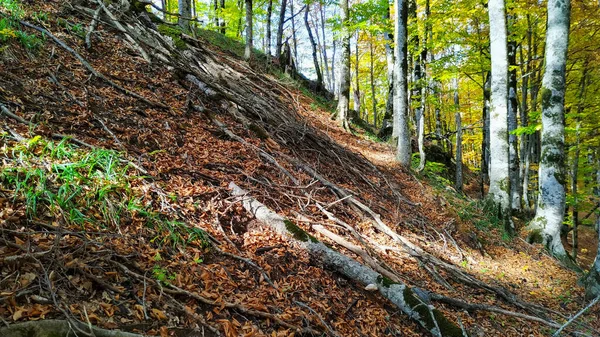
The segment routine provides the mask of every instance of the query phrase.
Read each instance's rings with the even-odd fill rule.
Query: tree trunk
[[[528,57],[527,62],[525,62],[523,52],[523,44],[520,48],[520,68],[522,76],[521,91],[521,100],[520,119],[521,127],[528,127],[528,102],[527,104],[528,94],[529,79],[531,68],[531,32],[528,32]],[[530,207],[528,194],[529,158],[529,134],[522,134],[520,137],[520,151],[521,156],[520,177],[522,177],[521,189],[522,191],[522,204],[524,209],[529,209]]]
[[[571,190],[573,199],[572,214],[572,220],[573,224],[572,233],[572,257],[575,262],[577,260],[578,246],[578,223],[579,219],[578,210],[578,188],[577,184],[578,182],[578,176],[580,149],[580,123],[578,119],[576,127],[576,131],[575,152],[572,164],[571,183],[572,187]]]
[[[178,20],[179,25],[184,31],[189,32],[191,28],[189,18],[192,18],[191,0],[179,0],[178,3],[178,13],[180,16]]]
[[[270,67],[271,63],[271,56],[272,58],[271,49],[271,39],[272,41],[271,32],[271,24],[272,10],[273,0],[268,0],[267,12],[266,33],[266,49],[267,63]]]
[[[521,181],[519,175],[519,166],[518,143],[517,135],[511,133],[518,128],[517,120],[518,110],[517,87],[517,75],[516,66],[517,68],[516,58],[517,44],[511,35],[511,41],[508,42],[509,81],[508,82],[508,122],[509,162],[510,190],[511,206],[512,210],[521,210]]]
[[[565,112],[564,108],[566,63],[569,35],[570,13],[570,0],[548,0],[548,17],[545,54],[546,66],[542,83],[542,130],[541,134],[542,142],[542,155],[539,170],[539,192],[538,205],[535,217],[529,225],[530,231],[529,240],[542,242],[552,255],[567,264],[572,264],[560,239],[560,231],[563,221],[565,206],[565,179],[564,158],[565,154],[564,131]]]
[[[392,34],[388,31],[384,31],[383,36],[385,41],[385,45],[387,68],[388,89],[387,93],[386,108],[383,119],[388,120],[393,119],[393,101],[394,91],[393,87],[394,83],[394,58],[393,39]],[[385,1],[386,7],[384,14],[384,21],[390,21],[390,11],[389,2]],[[392,132],[392,137],[397,137],[397,134],[395,134],[398,130]]]
[[[457,130],[456,135],[456,173],[455,188],[457,192],[462,193],[463,189],[463,184],[462,161],[462,134],[461,115],[459,109],[459,105],[458,84],[458,80],[454,94],[454,101],[456,112],[455,111],[456,125]]]
[[[324,68],[327,79],[328,87],[332,92],[333,85],[332,78],[333,78],[333,74],[329,72],[328,58],[327,53],[327,45],[325,31],[325,23],[326,25],[325,16],[324,4],[319,4],[320,19],[321,23],[322,45],[322,49]]]
[[[322,243],[289,220],[274,212],[255,199],[248,196],[246,191],[242,189],[232,182],[229,186],[233,196],[243,197],[241,202],[246,211],[277,233],[295,241],[304,249],[309,252],[310,256],[323,264],[327,269],[340,274],[364,286],[375,287],[383,297],[387,299],[435,337],[464,337],[463,331],[453,323],[449,321],[437,310],[433,306],[426,303],[410,288],[406,284],[394,282],[370,268],[363,265],[354,259],[344,255]]]
[[[490,0],[488,4],[490,25],[491,65],[491,97],[490,120],[490,155],[491,159],[490,168],[490,185],[487,198],[497,206],[500,216],[504,223],[505,230],[509,233],[514,233],[513,225],[510,219],[511,202],[510,195],[509,158],[508,133],[507,127],[508,121],[508,112],[507,99],[508,89],[507,85],[508,75],[507,41],[505,7],[504,0]]]
[[[371,36],[370,43],[369,42],[370,52],[370,83],[372,99],[373,122],[373,127],[377,128],[378,119],[377,104],[374,77],[374,61],[373,42],[374,36]]]
[[[482,129],[481,160],[481,189],[482,197],[484,194],[484,188],[485,184],[489,184],[490,162],[491,161],[490,154],[490,108],[491,86],[491,72],[489,71],[481,75],[484,81],[483,92],[483,102],[482,117],[483,125]]]
[[[246,60],[251,60],[253,52],[253,4],[252,0],[245,0],[246,12],[246,35],[245,56],[244,54]]]
[[[293,59],[296,64],[298,61],[297,47],[298,43],[296,31],[295,19],[294,14],[294,1],[290,0],[290,10],[292,14],[291,20],[292,30],[293,50]]]
[[[393,88],[394,86],[394,122],[393,129],[398,138],[398,143],[396,153],[396,159],[404,168],[410,168],[411,162],[411,140],[409,126],[407,84],[407,17],[408,11],[407,4],[407,0],[395,0],[395,7],[394,56],[395,60],[394,65]]]
[[[310,5],[308,3],[305,8],[304,20],[306,28],[308,33],[309,39],[312,49],[312,56],[314,64],[316,74],[317,78],[317,87],[320,91],[323,87],[323,79],[317,53],[318,53],[317,46],[309,22],[308,17]]]
[[[354,100],[354,109],[360,117],[361,111],[361,99],[360,84],[359,79],[360,81],[359,70],[359,34],[358,30],[356,34],[355,55],[355,86],[353,94]]]
[[[276,39],[276,52],[275,56],[278,61],[281,55],[283,43],[283,33],[284,23],[286,11],[287,0],[282,0],[281,3],[280,13],[279,18],[277,34]]]
[[[343,129],[349,130],[348,118],[349,106],[350,78],[350,34],[348,26],[349,13],[348,0],[342,0],[340,4],[342,28],[340,42],[342,51],[339,63],[339,72],[340,76],[339,81],[339,93],[337,109],[337,118],[338,122]]]

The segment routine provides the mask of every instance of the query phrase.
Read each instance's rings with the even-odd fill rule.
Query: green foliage
[[[181,30],[177,27],[167,25],[163,24],[159,24],[161,25],[158,25],[158,31],[162,34],[168,36],[172,39],[175,46],[178,50],[185,50],[187,49],[187,45],[181,38],[182,34],[183,34]]]
[[[240,58],[243,58],[245,51],[245,45],[242,41],[237,39],[220,33],[216,31],[206,29],[202,29],[198,28],[197,33],[198,37],[219,48],[225,51],[231,52]],[[255,48],[253,50],[254,58],[258,60],[265,61],[267,56],[261,51]]]
[[[12,41],[17,41],[24,47],[29,50],[37,50],[42,44],[42,40],[37,37],[36,35],[30,34],[20,29],[17,16],[11,16],[11,17],[0,18],[0,42],[4,43]],[[1,9],[2,4],[0,4]]]
[[[152,271],[153,275],[154,278],[164,284],[168,285],[172,281],[176,279],[176,273],[170,273],[167,269],[162,267],[158,265],[155,265]]]
[[[204,247],[208,247],[208,238],[200,228],[192,228],[181,222],[170,219],[164,215],[152,210],[151,203],[144,204],[143,199],[133,186],[140,178],[129,173],[129,166],[123,163],[118,152],[97,148],[88,152],[82,151],[72,146],[66,138],[59,142],[47,141],[38,136],[29,140],[11,144],[5,139],[1,140],[3,145],[0,149],[0,154],[5,158],[0,174],[0,186],[14,191],[13,203],[24,204],[27,216],[31,219],[40,217],[62,219],[69,224],[78,225],[83,229],[90,227],[115,230],[136,220],[141,221],[156,232],[155,240],[161,244],[184,245],[194,241]]]

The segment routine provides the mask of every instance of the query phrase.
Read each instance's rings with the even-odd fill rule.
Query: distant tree
[[[411,160],[411,140],[409,128],[407,78],[407,17],[408,11],[407,0],[395,0],[395,7],[394,56],[395,60],[394,65],[393,86],[394,90],[393,103],[394,121],[393,132],[398,138],[397,142],[396,159],[403,167],[410,168]]]
[[[308,33],[309,40],[311,45],[313,62],[317,78],[317,85],[320,90],[323,86],[323,78],[320,67],[318,57],[318,51],[314,36],[309,21],[310,4],[307,4],[305,8],[304,19],[306,29]]]
[[[272,14],[273,0],[268,0],[267,12],[266,33],[266,42],[265,55],[266,53],[268,63],[270,64],[272,55],[271,54],[271,38],[272,40],[271,31],[271,20]]]
[[[535,217],[529,225],[529,240],[543,243],[550,253],[567,264],[571,264],[560,238],[560,232],[563,221],[565,209],[565,186],[566,180],[564,163],[565,155],[565,111],[564,107],[565,97],[565,83],[567,54],[569,39],[570,11],[570,0],[548,0],[548,12],[545,57],[546,63],[541,89],[542,102],[541,160],[539,167],[539,195]]]
[[[341,127],[349,131],[348,117],[349,109],[350,79],[350,32],[348,27],[349,11],[348,0],[342,0],[340,3],[340,8],[341,12],[340,17],[342,24],[339,41],[342,49],[339,62],[339,94],[338,103],[336,111],[337,115],[337,120]]]
[[[508,132],[507,128],[508,120],[508,73],[507,32],[504,0],[490,0],[488,4],[490,28],[491,70],[491,95],[490,118],[490,150],[491,164],[490,173],[490,185],[487,198],[498,207],[501,217],[505,223],[505,228],[509,233],[513,232],[512,224],[510,220],[511,206],[510,193]]]
[[[280,9],[278,26],[276,38],[276,50],[275,57],[278,61],[280,57],[282,52],[283,44],[283,35],[285,16],[286,12],[287,0],[281,0],[281,4]]]

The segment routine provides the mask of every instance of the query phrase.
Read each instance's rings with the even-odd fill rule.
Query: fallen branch
[[[99,16],[102,9],[102,7],[98,7],[94,13],[92,20],[89,26],[88,27],[86,34],[85,39],[86,48],[89,49],[91,48],[91,35],[95,28],[98,22]]]
[[[552,336],[552,337],[556,337],[560,335],[560,334],[566,327],[572,323],[584,313],[597,303],[600,301],[600,296],[598,296],[584,308],[581,310],[564,324],[561,326],[559,328]]]
[[[294,240],[318,259],[329,269],[340,273],[364,286],[375,285],[382,296],[394,303],[398,308],[436,337],[463,337],[462,330],[457,326],[445,318],[441,312],[426,304],[405,284],[392,281],[355,260],[340,253],[328,247],[301,229],[292,222],[274,212],[255,199],[248,196],[246,191],[231,181],[229,187],[233,196],[241,197],[241,201],[245,209],[259,220],[268,226],[274,231],[289,238]]]

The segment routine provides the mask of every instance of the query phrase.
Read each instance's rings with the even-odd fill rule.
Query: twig
[[[326,322],[322,317],[322,316],[309,306],[306,304],[302,302],[298,301],[294,301],[294,303],[302,307],[307,309],[319,319],[321,323],[329,332],[329,333],[335,337],[339,337],[339,334],[328,324]]]
[[[89,49],[91,48],[91,35],[95,28],[97,24],[99,17],[100,12],[103,8],[99,6],[94,13],[92,20],[89,26],[88,27],[87,32],[85,38],[86,48]]]
[[[105,124],[100,118],[95,118],[95,120],[99,122],[104,130],[105,131],[110,135],[118,146],[124,149],[125,148],[124,146],[116,136]]]
[[[560,334],[568,325],[572,323],[579,317],[593,306],[600,301],[600,295],[597,296],[597,297],[584,308],[581,310],[558,329],[552,336],[552,337],[556,337],[560,335]]]

